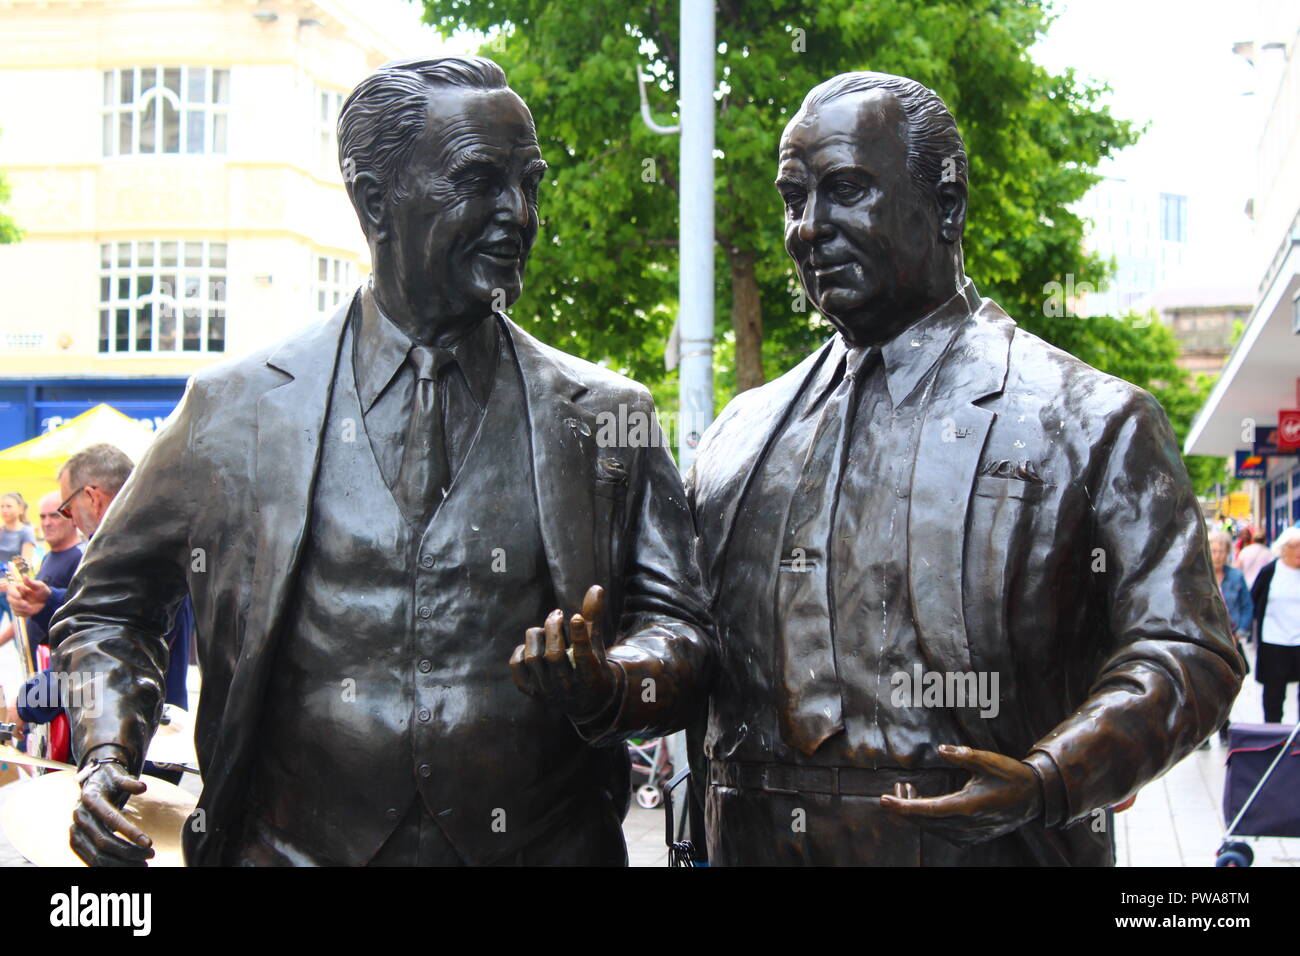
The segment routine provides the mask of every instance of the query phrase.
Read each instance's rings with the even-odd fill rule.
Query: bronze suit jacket
[[[1225,720],[1243,674],[1208,558],[1203,520],[1165,414],[1149,393],[1092,368],[1022,330],[992,301],[973,296],[976,308],[940,360],[921,430],[911,486],[908,571],[916,629],[927,671],[999,672],[1002,701],[997,717],[980,718],[975,709],[956,709],[964,744],[1032,761],[1048,775],[1046,818],[1019,831],[1043,864],[1109,864],[1110,835],[1082,822],[1092,811],[1118,804],[1185,756]],[[754,469],[800,393],[830,351],[830,342],[786,375],[733,401],[705,435],[688,487],[698,526],[701,568],[715,589],[728,556],[733,520]],[[719,661],[704,747],[712,759],[747,759],[745,734],[774,720],[782,697],[760,675],[770,672],[771,640],[756,639],[745,648],[726,647],[724,621],[718,619]],[[790,506],[789,495],[769,506],[783,513]]]
[[[203,686],[194,732],[205,785],[196,816],[184,834],[189,865],[214,864],[237,826],[263,695],[303,548],[325,419],[349,303],[329,320],[305,328],[281,345],[201,371],[104,518],[55,623],[56,668],[108,676],[102,714],[73,713],[73,744],[80,758],[98,745],[115,742],[130,751],[136,772],[161,715],[167,617],[186,592],[194,598]],[[607,617],[625,640],[610,653],[626,671],[627,699],[604,716],[602,727],[582,727],[583,738],[611,743],[631,733],[657,734],[683,725],[693,686],[709,679],[712,655],[700,576],[692,559],[693,524],[676,467],[663,447],[597,447],[598,415],[626,409],[654,414],[646,389],[615,373],[545,346],[506,319],[524,382],[532,448],[501,449],[501,454],[531,455],[547,562],[555,594],[566,614],[579,610],[588,586],[599,583],[607,590]],[[507,679],[498,689],[469,695],[469,708],[519,708],[524,698]],[[655,695],[641,693],[646,676],[657,678]],[[454,769],[455,754],[439,758]],[[508,675],[508,654],[499,664]]]

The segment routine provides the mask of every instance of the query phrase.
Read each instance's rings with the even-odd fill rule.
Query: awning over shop
[[[138,461],[153,439],[154,432],[136,420],[125,415],[109,405],[101,403],[49,432],[0,452],[0,494],[19,491],[29,504],[29,519],[36,523],[36,505],[42,495],[58,488],[57,473],[65,461],[75,453],[91,445],[105,443],[115,445],[134,461]]]
[[[1183,448],[1186,454],[1229,457],[1235,449],[1250,448],[1250,440],[1242,434],[1251,422],[1257,427],[1277,425],[1278,409],[1297,407],[1297,380],[1300,376],[1300,336],[1295,332],[1296,297],[1300,292],[1300,241],[1292,241],[1282,262],[1273,271],[1273,276],[1218,381],[1190,428]]]

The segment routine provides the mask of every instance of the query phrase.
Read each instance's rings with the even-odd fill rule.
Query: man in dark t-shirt
[[[72,519],[64,517],[58,510],[60,503],[60,492],[54,491],[41,498],[39,503],[40,519],[44,539],[50,550],[41,563],[36,579],[54,588],[66,589],[81,560],[83,550],[78,529]],[[44,627],[35,621],[28,621],[29,640],[33,646],[46,643],[48,635]],[[13,623],[10,619],[0,633],[0,646],[9,642],[14,634]]]

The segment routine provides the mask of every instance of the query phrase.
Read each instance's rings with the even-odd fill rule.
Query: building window
[[[314,115],[316,119],[319,161],[323,169],[336,170],[339,166],[336,134],[338,117],[345,98],[343,93],[325,90],[318,87],[314,89],[315,99],[315,108]]]
[[[313,276],[313,300],[316,311],[324,316],[330,314],[348,297],[355,291],[357,282],[355,265],[351,261],[335,258],[316,256],[315,261],[315,270]]]
[[[185,240],[138,240],[101,244],[101,263],[99,309],[99,352],[109,354],[224,353],[226,337],[226,283],[227,249],[225,242]]]
[[[207,67],[180,66],[176,67],[132,67],[103,71],[102,147],[104,155],[225,153],[227,149],[227,116],[229,101],[230,70]]]
[[[1186,209],[1187,197],[1180,195],[1160,193],[1161,240],[1177,242],[1186,242]]]

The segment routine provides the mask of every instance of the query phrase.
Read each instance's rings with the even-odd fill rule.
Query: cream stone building
[[[0,0],[0,166],[13,192],[6,210],[25,233],[22,242],[0,246],[0,448],[35,435],[101,400],[156,425],[173,407],[189,375],[206,364],[255,349],[332,310],[366,272],[368,253],[340,177],[334,133],[338,110],[348,91],[372,68],[398,57],[436,53],[437,37],[418,26],[418,8],[405,3],[406,26],[390,0]]]

